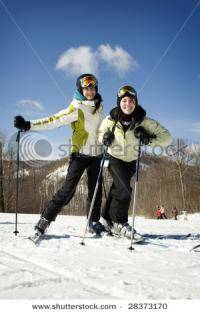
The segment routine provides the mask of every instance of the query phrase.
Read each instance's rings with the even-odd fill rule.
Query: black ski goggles
[[[121,88],[120,88],[118,92],[118,97],[120,98],[124,96],[124,95],[128,93],[129,95],[133,97],[137,97],[137,94],[134,88],[130,86],[125,86]]]

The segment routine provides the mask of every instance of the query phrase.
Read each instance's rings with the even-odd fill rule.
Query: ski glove
[[[25,119],[21,116],[15,116],[14,121],[14,127],[18,128],[20,130],[24,131],[28,131],[31,127],[30,121],[25,121]]]
[[[113,132],[109,130],[109,131],[106,132],[103,137],[103,144],[106,146],[110,146],[114,140],[115,138],[114,134]]]
[[[144,127],[140,126],[136,128],[135,127],[134,134],[137,139],[140,139],[142,144],[144,145],[148,145],[151,141],[151,139],[155,139],[156,137],[156,135],[151,135],[146,131]]]

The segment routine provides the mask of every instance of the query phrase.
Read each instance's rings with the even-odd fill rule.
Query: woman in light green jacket
[[[106,227],[112,227],[112,231],[118,235],[130,238],[132,230],[130,225],[128,223],[128,211],[130,203],[132,190],[130,184],[131,179],[136,171],[136,165],[138,145],[139,141],[138,137],[140,136],[142,144],[151,146],[162,145],[168,145],[171,141],[171,136],[167,129],[166,129],[156,121],[147,117],[146,116],[146,112],[139,104],[138,106],[137,94],[134,88],[130,86],[124,86],[119,89],[117,97],[117,105],[103,121],[99,129],[99,141],[108,146],[109,162],[109,170],[113,180],[105,206],[102,212],[102,221]],[[134,229],[134,239],[138,239],[139,236]]]

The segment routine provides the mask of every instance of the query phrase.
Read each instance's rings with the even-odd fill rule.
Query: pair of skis
[[[45,236],[49,236],[48,235],[40,233],[38,230],[33,236],[29,236],[28,239],[33,242],[37,247],[44,238],[45,240]],[[115,237],[120,238],[124,238],[126,237],[123,237],[119,235],[115,235],[114,233],[110,232],[102,232],[98,234],[96,234],[94,233],[92,238],[101,238],[105,236]],[[139,243],[145,240],[144,239],[141,235],[141,238],[138,238],[133,241],[134,244]],[[127,239],[131,239],[129,238],[127,238]]]
[[[168,245],[162,242],[162,243],[155,242],[155,240],[159,240],[159,241],[164,239],[167,237],[164,235],[151,235],[145,234],[133,242],[135,244],[154,244],[163,247],[168,248],[172,245]],[[43,234],[39,233],[41,232],[37,232],[32,236],[28,237],[29,240],[33,242],[36,246],[39,246],[42,240],[49,235]],[[95,234],[93,238],[101,238],[105,235],[109,237],[109,236],[114,237],[121,238],[125,238],[118,235],[116,235],[112,233],[106,233],[104,232],[100,234]],[[200,252],[200,244],[198,244],[194,246],[188,251],[193,252]],[[187,239],[192,236],[190,233],[185,235],[180,235],[180,239],[183,240]]]

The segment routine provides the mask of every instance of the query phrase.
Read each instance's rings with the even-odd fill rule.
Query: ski
[[[145,240],[142,236],[141,238],[135,239],[133,239],[133,244],[141,244],[145,242]],[[129,240],[131,239],[129,238],[128,238]]]
[[[37,232],[32,236],[30,236],[27,238],[31,241],[37,246],[39,245],[44,236],[44,235],[39,232]]]
[[[165,235],[149,234],[144,234],[142,235],[145,239],[160,240],[172,239],[177,240],[184,240],[190,238],[188,237],[192,237],[192,234],[190,233],[182,235]]]
[[[190,250],[190,251],[199,252],[200,252],[200,244],[193,246]]]
[[[191,233],[187,233],[189,234],[179,235],[166,235],[148,234],[144,234],[142,235],[144,239],[144,243],[162,247],[165,248],[171,248],[178,247],[178,245],[174,243],[170,242],[166,242],[167,239],[180,240],[186,240],[192,236]]]
[[[170,243],[165,243],[158,241],[157,241],[153,239],[148,238],[144,238],[144,239],[141,243],[148,245],[150,245],[148,244],[152,245],[168,249],[174,247],[172,248],[177,247],[177,245]]]
[[[107,234],[107,236],[116,237],[114,238],[123,239],[130,240],[130,238],[123,236],[118,235],[120,234],[110,233],[112,234]],[[133,244],[137,244],[141,243],[145,241],[145,238],[141,237],[140,238],[134,239],[133,240]]]

